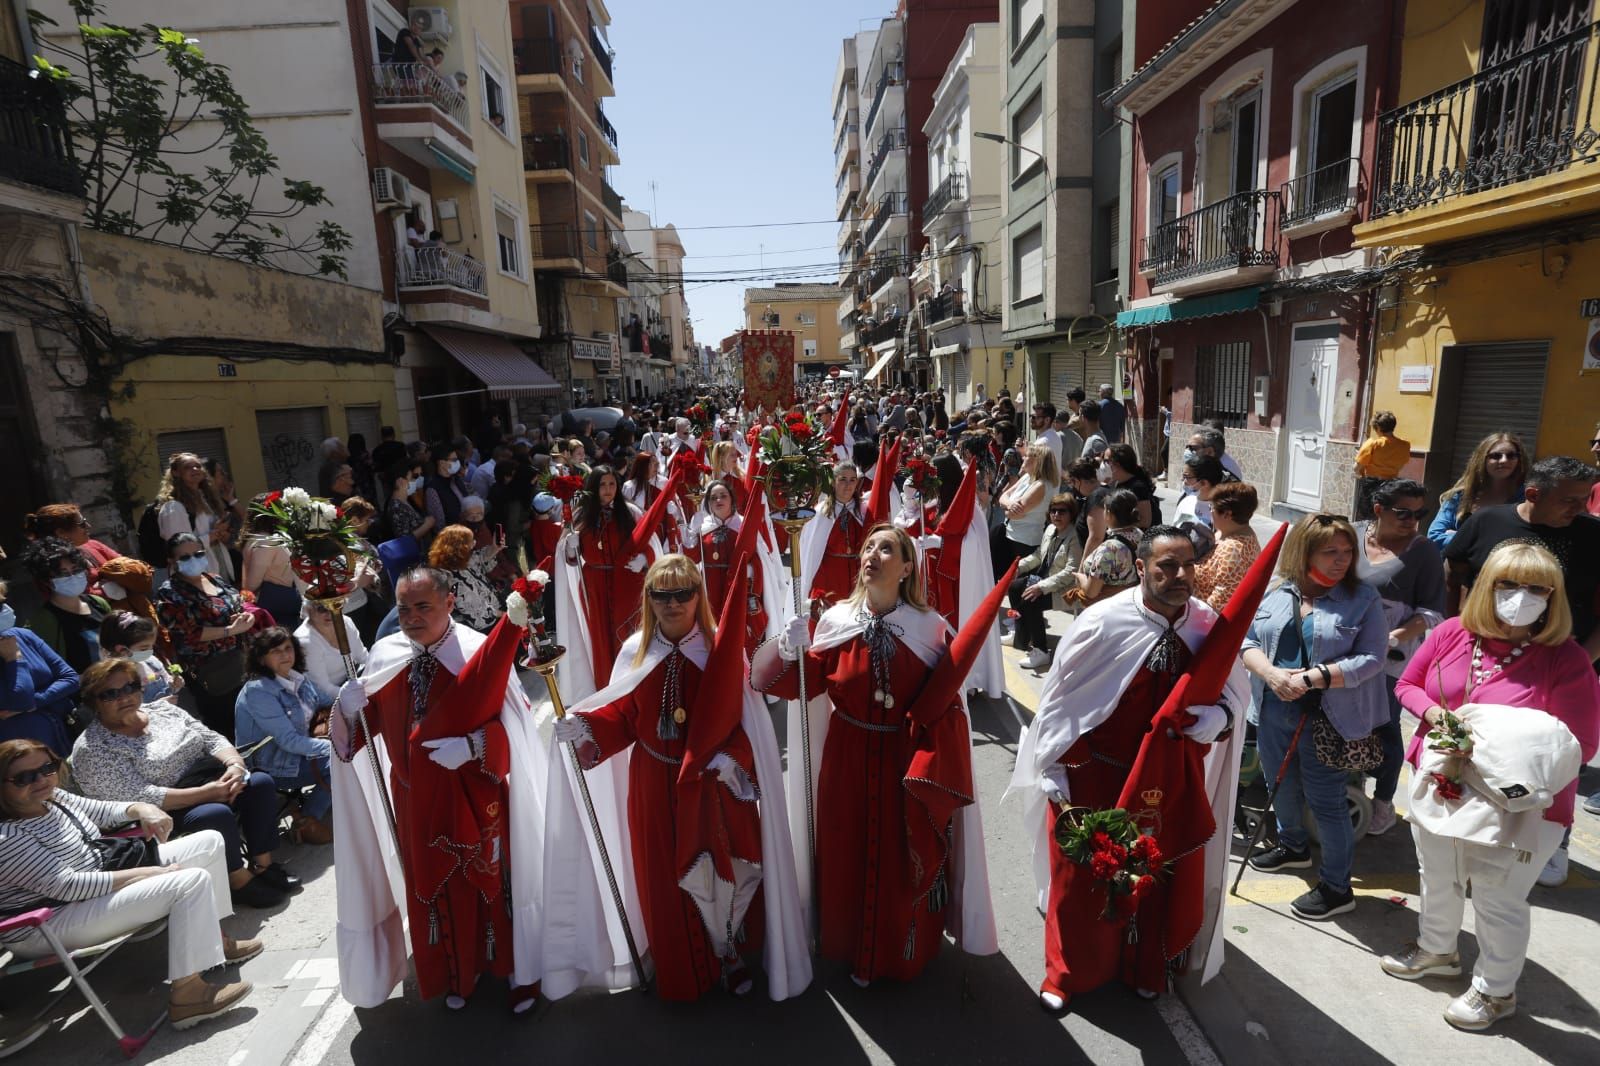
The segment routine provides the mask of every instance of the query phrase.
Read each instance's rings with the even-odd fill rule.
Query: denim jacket
[[[300,700],[314,708],[330,705],[334,696],[324,692],[310,678],[302,678],[296,699],[276,678],[258,677],[250,678],[237,697],[235,713],[235,745],[242,750],[270,735],[273,739],[250,757],[251,768],[268,773],[276,779],[293,779],[301,773],[300,758],[323,759],[330,757],[332,750],[330,740],[308,736]]]
[[[1359,739],[1389,720],[1389,709],[1383,677],[1389,632],[1378,590],[1364,583],[1352,589],[1340,584],[1317,599],[1313,615],[1313,643],[1307,654],[1309,663],[1337,666],[1344,678],[1344,687],[1329,689],[1323,695],[1322,708],[1339,733],[1348,739]],[[1301,597],[1295,586],[1285,582],[1269,591],[1261,602],[1243,649],[1259,648],[1270,660],[1276,660],[1278,640],[1289,623],[1297,619]],[[1265,682],[1252,674],[1252,694],[1258,706],[1262,701]]]

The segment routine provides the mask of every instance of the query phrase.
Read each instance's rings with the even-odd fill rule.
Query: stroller
[[[1235,809],[1234,832],[1246,843],[1266,838],[1267,829],[1261,829],[1261,821],[1268,816],[1267,804],[1279,767],[1263,767],[1257,746],[1255,724],[1247,723],[1241,763],[1237,801]],[[1346,786],[1347,809],[1356,842],[1364,838],[1372,818],[1372,798],[1367,795],[1365,785],[1367,774],[1356,772],[1349,775]],[[1320,843],[1318,825],[1310,810],[1306,806],[1303,821],[1312,842]]]

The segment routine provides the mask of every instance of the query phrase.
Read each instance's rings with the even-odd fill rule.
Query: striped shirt
[[[86,827],[102,829],[126,821],[128,804],[89,799],[58,789],[53,795],[46,814],[34,818],[0,819],[0,913],[16,914],[55,902],[77,902],[96,898],[112,892],[112,873],[101,870],[99,853],[85,840],[84,830],[60,808],[70,808]],[[23,928],[5,934],[0,941],[13,943],[27,938],[32,930]]]

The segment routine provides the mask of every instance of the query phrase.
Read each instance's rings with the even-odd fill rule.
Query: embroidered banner
[[[795,402],[794,382],[795,333],[777,330],[745,330],[740,333],[747,407],[753,409],[759,406],[769,412],[784,410]]]

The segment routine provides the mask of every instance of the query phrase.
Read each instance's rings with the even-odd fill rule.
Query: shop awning
[[[877,378],[893,359],[896,353],[892,346],[888,351],[883,354],[871,367],[866,373],[863,379],[865,381],[872,381]]]
[[[929,355],[935,359],[955,356],[962,351],[964,345],[960,343],[956,343],[948,345],[935,347],[931,349]]]
[[[1260,287],[1248,287],[1234,290],[1154,305],[1121,312],[1117,315],[1116,326],[1123,329],[1166,322],[1253,310],[1259,305]]]
[[[474,170],[434,143],[429,140],[427,147],[440,167],[466,182],[472,183],[476,180]]]
[[[466,370],[483,382],[491,396],[497,398],[517,398],[555,395],[561,392],[561,386],[535,361],[502,336],[430,324],[421,324],[422,330],[448,352]]]

